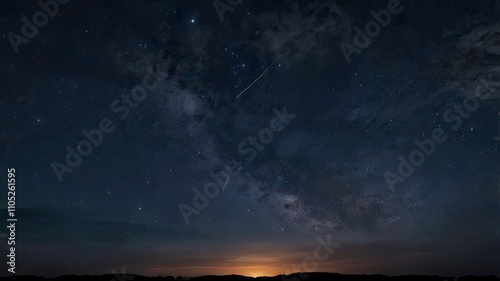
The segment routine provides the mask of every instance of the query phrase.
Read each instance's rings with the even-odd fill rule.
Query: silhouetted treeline
[[[202,281],[355,281],[359,280],[372,281],[382,281],[386,280],[393,281],[413,280],[418,281],[471,281],[475,280],[486,281],[500,281],[499,277],[494,275],[486,276],[465,276],[461,277],[447,276],[410,275],[396,276],[374,275],[360,275],[329,273],[300,273],[302,274],[281,275],[270,277],[259,277],[255,278],[237,275],[212,276],[212,275],[193,277],[172,276],[158,277],[147,277],[130,274],[124,275],[114,275],[110,274],[94,276],[88,275],[68,275],[52,278],[39,277],[30,275],[18,276],[0,277],[0,280],[33,281],[123,281],[166,281],[179,280]]]

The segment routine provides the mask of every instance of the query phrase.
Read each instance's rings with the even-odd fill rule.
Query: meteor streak
[[[241,92],[236,96],[235,100],[237,99],[244,93],[253,85],[270,69],[273,65],[275,62],[277,58],[275,58],[272,63],[268,66],[262,74],[248,86]]]
[[[223,187],[221,188],[224,190],[229,180],[230,176],[228,176],[225,182]]]

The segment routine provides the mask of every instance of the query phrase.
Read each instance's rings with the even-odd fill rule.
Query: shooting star
[[[267,67],[263,73],[248,86],[241,92],[236,96],[235,100],[237,99],[244,93],[253,85],[270,69],[276,61],[277,57],[276,57],[271,64]]]
[[[229,180],[230,177],[229,174],[225,182],[223,187],[221,188],[224,190]]]

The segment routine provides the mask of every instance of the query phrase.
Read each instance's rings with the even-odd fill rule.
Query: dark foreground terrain
[[[47,278],[32,276],[20,276],[0,277],[3,280],[14,280],[33,281],[37,280],[78,281],[94,280],[105,281],[152,281],[175,280],[208,281],[248,281],[252,280],[267,281],[310,281],[337,280],[341,281],[360,280],[372,281],[379,280],[406,280],[451,281],[482,280],[500,280],[498,276],[491,275],[487,276],[461,276],[463,277],[428,275],[408,275],[396,276],[374,275],[346,275],[334,273],[300,273],[302,274],[281,275],[270,277],[259,277],[255,278],[237,275],[213,276],[185,277],[178,276],[176,277],[171,276],[161,277],[148,277],[130,274],[124,275],[114,275],[110,274],[94,276],[88,275],[81,276],[71,275],[62,276],[54,278]]]

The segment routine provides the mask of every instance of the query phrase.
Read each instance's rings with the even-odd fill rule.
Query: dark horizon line
[[[239,277],[256,279],[257,278],[276,278],[284,276],[289,277],[293,277],[293,275],[314,275],[323,274],[345,276],[357,276],[372,277],[376,276],[381,277],[395,278],[402,277],[427,277],[452,278],[448,281],[456,280],[454,278],[471,278],[469,277],[480,278],[495,277],[500,281],[500,275],[491,274],[477,275],[470,274],[458,276],[454,275],[449,276],[445,275],[431,274],[408,274],[392,275],[378,273],[372,274],[327,272],[296,272],[288,274],[280,274],[272,276],[258,276],[256,277],[239,274],[228,274],[218,275],[210,274],[194,276],[174,275],[143,275],[130,273],[120,274],[122,273],[90,274],[67,274],[51,277],[29,274],[16,274],[8,276],[0,275],[0,279],[9,278],[19,278],[23,277],[30,278],[57,279],[67,277],[97,277],[110,276],[114,278],[114,276],[130,276],[142,278],[172,278],[177,279],[178,277],[190,279],[209,277]],[[123,279],[126,280],[133,280],[131,279]]]

